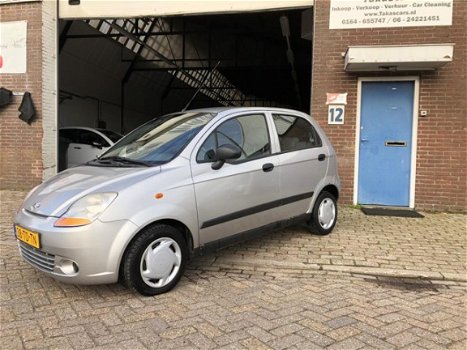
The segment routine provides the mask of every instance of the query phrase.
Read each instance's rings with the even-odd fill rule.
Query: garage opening
[[[308,112],[310,108],[312,44],[312,8],[302,8],[276,11],[210,15],[109,19],[61,20],[59,43],[59,136],[59,170],[92,159],[107,149],[117,139],[150,119],[188,107],[190,109],[217,106],[256,106],[285,107]]]

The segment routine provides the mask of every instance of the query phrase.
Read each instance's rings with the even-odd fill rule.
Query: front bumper
[[[56,279],[64,282],[76,284],[98,284],[113,283],[118,280],[120,262],[127,244],[140,228],[129,220],[123,220],[108,222],[95,221],[89,225],[70,228],[63,228],[53,226],[57,218],[53,217],[45,217],[32,214],[23,209],[16,215],[15,224],[40,234],[40,249],[33,248],[25,243],[18,241],[20,254],[29,264]]]

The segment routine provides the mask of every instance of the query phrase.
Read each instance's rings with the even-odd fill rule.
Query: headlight
[[[56,227],[70,227],[81,226],[89,224],[95,220],[113,201],[117,197],[117,193],[99,193],[88,195],[78,200],[70,206],[67,212],[62,215],[62,217],[57,220],[54,225]]]
[[[32,190],[29,191],[29,192],[23,200],[17,210],[17,213],[19,213],[21,209],[25,207],[25,205],[24,205],[28,199],[32,194],[40,185],[35,186]]]

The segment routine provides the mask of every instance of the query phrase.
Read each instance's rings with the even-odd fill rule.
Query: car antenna
[[[201,83],[199,87],[198,87],[196,91],[187,104],[182,110],[182,111],[186,111],[186,110],[191,104],[199,92],[205,85],[205,84],[219,65],[220,63],[220,59],[217,63],[205,78]]]

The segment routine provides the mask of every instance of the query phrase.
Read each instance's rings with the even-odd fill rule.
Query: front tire
[[[310,220],[308,223],[309,228],[312,233],[319,235],[327,235],[332,232],[334,228],[337,221],[338,211],[336,199],[332,194],[326,191],[322,191],[318,197],[314,205]]]
[[[123,261],[123,280],[128,287],[143,295],[151,296],[164,293],[169,291],[177,284],[183,273],[188,255],[186,243],[181,233],[175,228],[171,226],[162,224],[157,224],[143,230],[133,241],[128,248]]]

